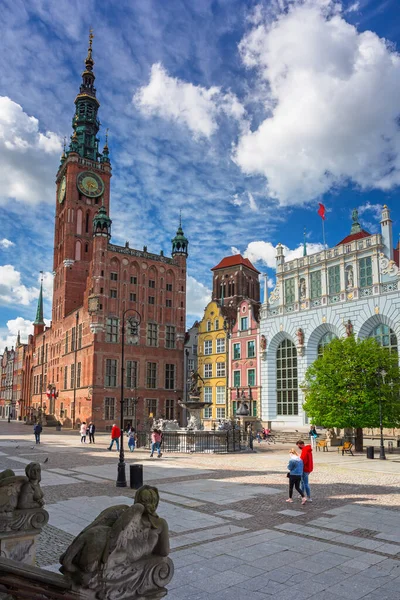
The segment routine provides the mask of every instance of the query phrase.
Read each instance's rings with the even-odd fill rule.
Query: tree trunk
[[[356,431],[355,440],[355,448],[356,452],[363,452],[363,429],[361,428],[356,428],[355,433]]]

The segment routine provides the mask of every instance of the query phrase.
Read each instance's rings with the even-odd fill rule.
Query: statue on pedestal
[[[95,520],[78,535],[60,559],[61,566],[60,570],[71,582],[75,590],[84,589],[93,591],[93,597],[102,600],[121,600],[125,598],[140,600],[147,598],[156,599],[164,597],[167,593],[165,586],[173,577],[173,562],[168,558],[169,550],[168,526],[165,520],[159,517],[156,512],[159,501],[158,489],[144,484],[137,492],[133,506],[119,505],[104,510]]]
[[[204,380],[198,372],[193,370],[190,375],[189,384],[189,396],[199,397],[200,395],[199,384],[199,380],[201,380],[205,384]]]

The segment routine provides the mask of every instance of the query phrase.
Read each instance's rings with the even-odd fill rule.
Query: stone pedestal
[[[36,537],[40,533],[43,526],[47,524],[49,517],[48,512],[41,508],[34,508],[30,509],[16,509],[11,513],[0,513],[0,556],[9,559],[31,565],[35,565],[36,555]]]

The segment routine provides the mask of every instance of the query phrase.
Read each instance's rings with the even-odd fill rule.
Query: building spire
[[[304,228],[303,239],[303,257],[307,256],[306,236],[306,228]]]
[[[179,226],[177,230],[176,236],[171,240],[172,244],[172,256],[181,255],[188,256],[188,241],[184,234],[182,227],[181,211],[180,210]]]
[[[36,316],[35,320],[33,324],[36,325],[43,325],[44,327],[45,323],[43,317],[43,271],[41,271],[41,279],[40,290],[38,300]]]

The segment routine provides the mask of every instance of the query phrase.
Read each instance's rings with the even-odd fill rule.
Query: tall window
[[[216,341],[216,352],[219,353],[225,353],[225,338],[218,338]]]
[[[148,304],[150,305],[154,305],[155,303],[155,297],[153,296],[149,296],[148,299]]]
[[[75,350],[76,338],[76,329],[74,326],[71,331],[71,351],[73,351]]]
[[[295,300],[295,278],[285,279],[285,302],[286,304],[290,304],[294,302]]]
[[[68,366],[65,366],[64,369],[64,389],[67,389],[68,387]]]
[[[277,390],[277,415],[298,415],[298,390],[297,367],[297,351],[295,345],[287,338],[282,341],[278,347],[276,364],[277,372],[276,384]]]
[[[215,330],[219,330],[219,319],[215,319],[214,326]]]
[[[318,344],[318,348],[317,353],[318,351],[318,357],[320,357],[323,355],[325,348],[333,339],[337,339],[337,337],[334,333],[330,332],[326,332],[321,338]]]
[[[106,329],[106,342],[111,342],[115,343],[118,342],[119,320],[118,318],[107,318]]]
[[[241,373],[239,370],[235,370],[233,373],[233,384],[235,388],[237,388],[241,386]]]
[[[366,257],[359,260],[359,284],[361,288],[371,286],[372,284],[372,262],[371,257]]]
[[[130,283],[133,284],[137,284],[137,277],[135,276],[131,276],[130,279]]]
[[[65,354],[68,353],[69,349],[69,331],[66,331],[65,336]]]
[[[137,387],[137,375],[138,365],[137,361],[132,361],[130,360],[126,362],[126,387],[132,389]]]
[[[166,348],[170,348],[171,349],[175,348],[175,326],[166,325]]]
[[[130,293],[130,301],[132,302],[136,302],[136,297],[137,299],[136,293]]]
[[[234,343],[233,346],[233,356],[234,360],[237,360],[241,358],[241,344],[239,343]]]
[[[315,271],[310,273],[310,298],[313,299],[318,298],[320,297],[322,293],[321,284],[321,271],[319,270],[320,271]]]
[[[225,386],[217,386],[216,389],[216,404],[225,404],[226,396],[226,390]]]
[[[76,387],[79,388],[81,387],[81,376],[82,366],[81,362],[78,362],[77,365],[77,372],[76,383]]]
[[[250,358],[254,358],[255,356],[255,341],[253,340],[247,342],[247,357]]]
[[[115,398],[108,397],[104,397],[104,419],[107,420],[114,420],[115,418],[115,402],[116,404]]]
[[[170,291],[171,292],[173,291],[173,287],[171,283],[167,283],[166,286],[166,291]]]
[[[205,340],[204,343],[204,355],[211,355],[212,353],[212,340]]]
[[[175,388],[175,364],[166,364],[165,367],[165,389],[172,390]]]
[[[248,317],[241,317],[240,321],[241,327],[240,327],[242,331],[247,330],[248,330]]]
[[[117,281],[118,279],[118,274],[115,272],[111,272],[110,275],[110,280],[113,281]]]
[[[75,382],[75,365],[73,364],[71,365],[70,374],[70,388],[74,388]]]
[[[219,377],[225,377],[226,375],[226,363],[224,362],[217,362],[216,365],[216,376]]]
[[[207,322],[206,329],[207,327],[207,332],[211,331],[211,321],[207,321]]]
[[[254,387],[256,385],[255,378],[255,369],[248,369],[247,372],[247,380],[248,386]]]
[[[224,419],[225,417],[225,407],[221,408],[221,407],[216,409],[216,418],[219,419]]]
[[[205,407],[204,410],[204,418],[207,419],[211,419],[212,417],[212,408],[211,406],[209,407]]]
[[[110,298],[117,298],[117,290],[115,289],[110,289]]]
[[[150,389],[155,389],[157,386],[157,364],[153,362],[148,362],[147,364],[146,375],[146,387]]]
[[[150,346],[157,346],[158,344],[158,325],[154,323],[148,323],[147,326],[147,345]]]
[[[83,325],[81,322],[78,327],[78,333],[77,348],[80,349],[81,349],[82,345],[82,335]]]
[[[166,419],[169,420],[174,420],[175,417],[174,412],[174,399],[166,399],[166,406],[165,404],[166,410]]]
[[[341,291],[340,276],[340,265],[336,265],[328,268],[328,280],[329,294],[337,294]]]
[[[116,387],[117,385],[117,360],[115,359],[106,359],[106,364],[105,383],[105,387]]]
[[[205,364],[204,367],[204,378],[211,378],[212,376],[212,364]]]
[[[195,363],[194,359],[189,358],[187,361],[187,368],[189,372],[193,370],[194,370],[195,364]]]
[[[398,351],[397,338],[393,330],[384,324],[380,324],[374,328],[369,337],[374,337],[378,342],[382,346],[388,348],[389,350],[397,353]]]
[[[148,286],[149,288],[153,288],[154,290],[155,286],[155,280],[149,280],[148,282]]]
[[[204,402],[212,403],[212,387],[210,386],[205,386],[204,388],[203,386],[204,398]]]
[[[151,418],[152,417],[156,417],[157,413],[157,399],[146,399],[147,417]]]

